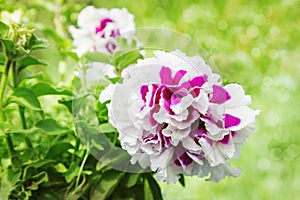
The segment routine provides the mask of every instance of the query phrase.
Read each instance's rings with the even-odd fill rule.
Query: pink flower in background
[[[81,11],[78,16],[78,24],[79,28],[75,28],[74,26],[70,27],[70,32],[73,38],[74,38],[73,43],[76,48],[75,51],[79,56],[88,51],[97,51],[110,54],[117,50],[118,46],[117,42],[115,38],[117,36],[124,37],[130,41],[134,36],[135,30],[134,16],[128,12],[126,8],[119,9],[115,8],[109,10],[105,8],[96,8],[92,6],[88,6]]]
[[[70,27],[70,32],[73,38],[73,45],[76,47],[74,51],[80,56],[89,51],[96,51],[107,54],[113,54],[118,48],[118,44],[116,38],[118,36],[126,39],[129,44],[135,35],[135,29],[134,16],[128,12],[126,8],[118,9],[116,8],[109,10],[105,8],[96,8],[92,6],[88,6],[82,10],[79,14],[78,19],[78,29],[73,26]],[[105,75],[111,77],[116,77],[113,66],[108,63],[93,62],[87,64],[88,69],[84,70],[83,68],[75,72],[75,75],[81,79],[85,79],[87,86],[94,85]]]
[[[111,124],[119,130],[119,139],[123,148],[132,156],[131,163],[138,163],[144,168],[148,167],[157,172],[157,178],[171,183],[178,182],[179,174],[203,177],[210,174],[209,180],[217,182],[227,176],[237,177],[241,170],[232,168],[226,160],[238,157],[240,148],[246,139],[254,130],[255,117],[258,113],[247,106],[252,102],[250,96],[246,95],[239,84],[229,84],[223,87],[219,75],[212,72],[210,68],[200,56],[189,57],[179,50],[171,52],[154,51],[156,57],[139,60],[137,65],[129,67],[124,74],[124,82],[108,86],[100,95],[100,102],[110,101],[107,105]]]

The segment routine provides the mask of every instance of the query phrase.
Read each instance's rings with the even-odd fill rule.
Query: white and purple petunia
[[[148,167],[157,172],[157,178],[172,183],[177,182],[180,174],[187,175],[196,175],[200,177],[210,175],[209,180],[217,182],[227,176],[237,177],[240,173],[240,169],[233,169],[226,160],[233,158],[237,158],[239,154],[239,149],[243,144],[245,140],[254,130],[255,117],[258,113],[247,106],[251,103],[251,97],[247,95],[239,84],[230,84],[223,86],[219,75],[213,72],[200,56],[188,57],[182,52],[177,50],[172,52],[154,51],[156,57],[139,60],[137,65],[129,67],[124,74],[124,79],[122,83],[108,86],[100,95],[100,102],[110,101],[107,105],[111,124],[119,130],[119,139],[123,148],[132,156],[131,163],[138,163],[144,168]]]
[[[128,12],[126,8],[119,9],[115,8],[109,10],[105,8],[96,8],[92,6],[88,6],[81,11],[78,16],[78,24],[79,28],[76,28],[72,25],[69,30],[73,38],[73,45],[76,47],[75,52],[80,56],[88,51],[98,51],[104,53],[112,54],[118,49],[118,45],[116,39],[117,36],[126,38],[129,42],[134,37],[135,33],[135,29],[134,16]]]
[[[126,39],[129,44],[135,36],[135,29],[134,16],[128,12],[126,8],[119,9],[115,8],[109,10],[105,8],[96,8],[92,6],[88,6],[81,11],[78,16],[78,28],[71,26],[69,30],[73,38],[73,44],[76,48],[74,50],[78,56],[82,56],[85,52],[91,52],[95,51],[107,54],[108,55],[112,54],[118,50],[118,45],[116,37],[121,37]],[[88,85],[97,83],[98,80],[105,75],[112,77],[116,77],[113,66],[112,66],[107,63],[93,62],[87,64],[87,68],[85,69],[81,67],[81,69],[75,72],[75,75],[81,79],[85,78],[85,81]]]

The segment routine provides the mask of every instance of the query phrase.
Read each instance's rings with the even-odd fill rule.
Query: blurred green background
[[[257,127],[255,133],[247,141],[245,145],[241,150],[241,157],[237,160],[231,162],[233,166],[242,168],[242,176],[236,179],[228,178],[216,184],[194,177],[187,178],[185,189],[178,184],[172,185],[161,184],[165,199],[169,200],[218,199],[297,199],[300,186],[300,174],[299,170],[300,162],[299,150],[300,146],[300,103],[300,87],[299,83],[300,73],[300,1],[294,0],[271,1],[267,0],[259,1],[220,1],[204,1],[190,0],[182,1],[162,0],[134,1],[116,0],[112,1],[102,0],[93,0],[80,1],[70,0],[44,1],[40,0],[22,1],[0,0],[1,18],[5,18],[3,11],[13,12],[19,9],[22,14],[22,22],[37,29],[39,35],[47,38],[50,42],[50,49],[41,54],[50,64],[46,69],[46,78],[57,84],[67,84],[68,80],[72,77],[75,64],[71,59],[65,57],[63,53],[71,50],[71,38],[68,32],[68,26],[76,23],[78,12],[88,4],[96,7],[115,8],[125,7],[134,15],[137,28],[150,27],[159,27],[173,29],[191,36],[197,43],[203,47],[218,68],[225,82],[239,82],[252,97],[253,101],[252,108],[262,110],[257,119]],[[58,75],[62,65],[66,66],[67,76]]]

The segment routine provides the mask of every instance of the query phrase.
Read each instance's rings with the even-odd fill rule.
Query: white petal
[[[151,163],[151,167],[152,171],[154,171],[160,168],[164,169],[165,168],[169,165],[171,160],[174,153],[173,149],[171,148],[164,150],[162,153],[155,155],[152,156],[150,161]]]
[[[171,105],[170,107],[173,111],[175,114],[179,114],[185,111],[186,111],[187,108],[192,104],[193,100],[194,100],[192,95],[189,94],[187,95],[181,99],[180,103],[179,103],[175,105]]]
[[[196,143],[191,137],[187,137],[183,139],[182,142],[183,147],[194,153],[198,152],[203,149],[200,147],[202,146],[200,146],[197,144]]]
[[[208,181],[217,182],[218,182],[223,179],[227,176],[236,177],[240,176],[241,170],[242,169],[236,168],[232,168],[228,163],[224,163],[212,168],[210,168],[211,171],[211,175],[209,179],[207,179]]]
[[[176,183],[179,179],[179,174],[182,173],[182,169],[175,165],[175,164],[171,164],[164,168],[159,168],[156,175],[157,180],[165,181],[169,184],[172,183]]]
[[[254,123],[252,123],[248,125],[247,126],[240,130],[236,131],[236,134],[232,138],[234,142],[236,150],[235,154],[233,158],[236,159],[239,157],[239,151],[240,147],[244,144],[248,136],[250,136],[253,132],[255,128]]]
[[[229,84],[224,87],[225,89],[229,94],[231,98],[223,104],[227,107],[230,107],[243,106],[251,104],[251,98],[249,95],[245,95],[245,93],[242,87],[243,86],[241,86],[237,84]]]
[[[241,106],[239,107],[233,107],[225,108],[225,113],[228,114],[229,114],[240,119],[241,119],[240,124],[236,125],[238,126],[229,127],[230,130],[234,131],[239,130],[243,128],[249,124],[254,122],[255,121],[255,117],[257,113],[257,112],[247,106]]]
[[[205,115],[208,109],[209,102],[208,98],[207,93],[206,93],[202,90],[200,90],[200,93],[197,98],[195,98],[192,104],[193,108],[194,108],[202,114]]]
[[[104,103],[104,102],[112,99],[112,96],[114,92],[116,86],[115,84],[111,84],[109,85],[100,93],[99,97],[99,101],[102,103]]]
[[[226,160],[231,158],[234,156],[235,150],[234,144],[231,138],[229,139],[229,143],[227,144],[223,144],[219,142],[213,142],[211,146],[204,138],[202,138],[198,141],[202,145],[205,156],[207,159],[211,167],[212,166],[213,167],[226,162]]]

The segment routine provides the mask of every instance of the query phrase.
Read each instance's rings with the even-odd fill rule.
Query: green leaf
[[[124,175],[125,173],[120,171],[112,170],[107,170],[109,171],[105,171],[102,175],[99,184],[97,184],[96,189],[92,191],[91,195],[91,199],[107,199],[112,193],[119,183],[121,179]]]
[[[137,62],[138,59],[142,59],[143,57],[140,53],[139,51],[131,51],[120,55],[116,54],[118,56],[113,60],[112,64],[118,68],[122,69],[127,67],[129,65]]]
[[[58,135],[72,131],[67,128],[59,126],[55,120],[50,118],[47,118],[49,119],[39,120],[35,126],[45,132],[46,134],[51,135]]]
[[[37,38],[35,35],[31,35],[33,36],[31,37],[28,45],[28,48],[32,50],[41,49],[47,48],[49,45],[47,41],[46,40]]]
[[[42,167],[46,165],[52,164],[56,162],[55,160],[47,159],[41,159],[43,160],[39,160],[29,163],[28,166],[33,167],[37,169]]]
[[[6,52],[5,52],[8,57],[8,53],[13,52],[15,47],[14,44],[15,43],[11,40],[5,39],[1,39],[1,41],[3,45],[5,48]]]
[[[111,63],[111,58],[109,54],[105,54],[100,52],[88,52],[83,55],[84,56],[82,57],[87,59],[87,61],[92,62],[98,62],[107,63]]]
[[[180,176],[179,181],[182,186],[185,187],[185,179],[183,175],[181,173]]]
[[[135,173],[137,174],[130,174],[128,173],[126,178],[123,183],[123,184],[126,188],[130,188],[136,185],[139,179],[140,175],[141,174]]]
[[[13,96],[10,96],[8,100],[8,104],[11,103],[16,103],[22,106],[35,111],[41,111],[41,106],[39,101],[33,92],[29,89],[23,87],[19,87],[17,88],[16,88],[12,95]]]
[[[19,181],[20,181],[21,172],[15,170],[10,167],[1,172],[1,177],[0,181],[1,185],[0,196],[1,199],[9,199],[9,195],[14,188],[16,187],[16,183]]]
[[[46,158],[53,159],[54,159],[60,156],[69,149],[75,148],[69,143],[65,143],[65,142],[63,143],[59,143],[55,144],[52,146],[51,147],[48,152],[46,156]]]
[[[64,164],[60,163],[58,163],[58,164],[54,166],[55,170],[60,173],[64,173],[67,172],[68,169],[66,168]]]
[[[65,56],[66,55],[70,57],[76,61],[77,63],[79,60],[78,55],[74,52],[65,52]]]
[[[24,150],[20,152],[22,153],[19,153],[19,157],[22,161],[24,164],[24,162],[28,162],[28,160],[30,160],[34,159],[35,153],[36,155],[35,149],[31,148],[27,149]]]
[[[77,163],[72,162],[68,170],[65,175],[66,182],[69,183],[76,177],[77,177],[78,173],[79,173],[79,169],[80,169]]]
[[[42,83],[38,83],[31,87],[31,88],[33,92],[37,97],[47,95],[64,95],[73,96],[72,91],[69,90],[56,88],[48,83],[44,83],[46,82]]]
[[[151,174],[146,174],[146,179],[144,184],[145,196],[145,200],[163,200],[160,187],[157,182],[153,177]]]
[[[18,59],[17,66],[17,70],[20,71],[25,68],[32,65],[47,65],[47,63],[46,62],[34,57],[30,56],[26,56],[24,57],[19,60]]]
[[[101,104],[103,103],[100,103],[100,101],[97,101],[95,107],[95,111],[98,118],[99,123],[101,124],[108,121],[108,110],[105,103]]]
[[[42,77],[42,73],[41,72],[36,74],[34,74],[28,70],[27,69],[23,69],[19,74],[17,77],[17,84],[20,84],[23,80],[27,79],[38,78]]]
[[[118,46],[120,49],[124,49],[128,48],[128,42],[126,38],[122,37],[116,37],[117,42]]]
[[[96,128],[89,125],[86,121],[81,121],[81,120],[77,122],[76,122],[78,126],[79,129],[80,127],[79,131],[80,129],[83,133],[93,135],[97,135],[101,133],[99,130],[99,129]]]
[[[91,140],[92,146],[98,149],[98,150],[103,151],[104,149],[104,147],[100,144],[98,144],[95,140]]]
[[[73,113],[73,107],[76,108],[80,107],[83,103],[85,98],[86,98],[90,95],[88,94],[87,94],[83,96],[78,98],[66,99],[62,99],[58,101],[59,103],[64,105],[65,106],[66,106],[70,113]]]
[[[104,123],[99,126],[101,134],[102,133],[116,132],[117,131],[116,128],[109,123]]]
[[[0,65],[4,65],[6,61],[6,58],[4,54],[2,53],[0,53]]]
[[[99,171],[103,169],[104,167],[109,166],[116,166],[120,165],[120,163],[124,164],[130,160],[130,156],[129,155],[126,151],[122,150],[118,150],[114,149],[107,152],[100,158],[96,165],[96,170]]]
[[[9,26],[6,24],[0,21],[0,38],[6,38],[9,32]]]
[[[65,106],[66,106],[67,110],[68,109],[71,114],[72,112],[72,106],[73,100],[72,99],[70,100],[60,99],[62,100],[58,100],[58,104],[59,103]]]

